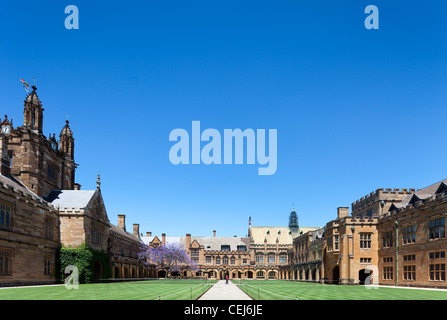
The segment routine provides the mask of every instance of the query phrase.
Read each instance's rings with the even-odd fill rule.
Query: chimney
[[[186,234],[186,249],[188,252],[191,244],[191,234]]]
[[[151,232],[146,232],[146,236],[149,237],[151,236]]]
[[[78,183],[74,183],[74,190],[81,190],[81,185]]]
[[[213,230],[213,237],[216,237],[216,230]]]
[[[139,233],[139,224],[133,224],[133,234],[138,238],[140,238]]]
[[[126,231],[125,222],[125,215],[123,214],[118,214],[118,227],[125,231]]]
[[[337,210],[337,219],[339,219],[349,216],[349,207],[338,207]]]
[[[162,233],[162,246],[165,246],[166,244],[166,234],[164,233]]]
[[[5,136],[0,135],[0,174],[5,176],[8,177],[10,176],[10,165],[8,149],[8,138]]]

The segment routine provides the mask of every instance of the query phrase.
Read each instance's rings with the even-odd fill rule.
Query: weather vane
[[[24,79],[20,79],[20,83],[21,82],[23,87],[25,90],[25,91],[29,92],[29,85]]]

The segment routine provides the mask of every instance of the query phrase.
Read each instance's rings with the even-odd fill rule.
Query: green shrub
[[[89,283],[93,282],[93,269],[95,261],[99,260],[102,266],[102,278],[110,278],[111,270],[109,262],[109,255],[104,252],[98,251],[88,247],[84,243],[80,246],[75,248],[69,247],[62,247],[59,252],[59,255],[57,259],[58,265],[55,269],[59,272],[56,276],[62,283],[67,275],[65,273],[65,268],[70,265],[74,265],[78,268],[79,276],[79,283]]]

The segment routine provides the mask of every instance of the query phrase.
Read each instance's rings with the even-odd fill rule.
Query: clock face
[[[10,129],[11,129],[9,125],[3,125],[1,128],[1,132],[2,134],[6,134],[6,135],[10,134]]]

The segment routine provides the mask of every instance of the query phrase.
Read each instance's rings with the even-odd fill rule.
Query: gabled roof
[[[249,238],[245,237],[192,237],[191,240],[192,241],[196,240],[199,244],[203,246],[205,251],[220,251],[222,246],[229,246],[231,251],[237,251],[237,246],[245,246],[247,251],[249,250]]]
[[[251,234],[254,244],[264,244],[264,241],[267,240],[267,244],[276,244],[278,238],[278,244],[289,245],[293,244],[293,238],[298,236],[299,234],[295,232],[290,232],[291,230],[287,227],[250,227]],[[299,227],[299,232],[303,231],[303,234],[309,231],[316,230],[320,228]]]
[[[231,251],[236,251],[238,245],[245,246],[248,252],[250,244],[249,238],[245,237],[205,237],[195,236],[191,238],[191,244],[196,243],[203,247],[205,251],[220,251],[222,245],[229,245]],[[166,244],[173,243],[179,243],[185,246],[186,244],[186,237],[182,237],[169,236],[165,237]],[[140,239],[147,245],[156,237],[152,236],[148,237],[144,236]]]
[[[432,198],[434,198],[438,192],[442,189],[444,185],[447,185],[447,179],[444,179],[425,188],[419,190],[415,192],[404,197],[401,202],[395,203],[391,206],[389,210],[392,211],[392,209],[398,209],[403,207],[407,207],[408,205],[420,200],[426,200]]]
[[[71,208],[81,209],[87,207],[87,206],[95,194],[96,190],[55,190],[50,192],[48,196],[45,197],[45,200],[53,204],[57,208],[63,209],[64,208],[68,208],[73,209]]]
[[[447,192],[447,183],[443,182],[441,182],[441,183],[436,191],[436,194],[440,193]]]

